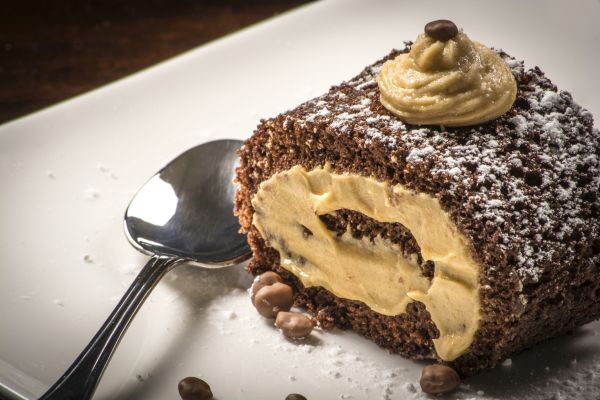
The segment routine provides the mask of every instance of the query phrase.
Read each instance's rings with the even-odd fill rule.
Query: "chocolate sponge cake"
[[[517,88],[505,111],[492,110],[484,121],[466,125],[462,113],[457,123],[416,121],[403,109],[397,112],[384,103],[390,100],[382,91],[381,72],[385,63],[408,54],[419,44],[418,40],[365,68],[360,74],[296,108],[261,123],[239,151],[241,162],[237,172],[236,212],[255,256],[247,268],[253,275],[274,269],[295,289],[295,304],[313,313],[322,326],[354,330],[387,349],[412,359],[439,359],[466,376],[499,363],[510,354],[600,317],[600,134],[593,126],[592,115],[574,102],[569,92],[559,91],[538,67],[525,71],[524,64],[497,50],[493,54],[505,63]],[[467,113],[482,110],[479,104]]]

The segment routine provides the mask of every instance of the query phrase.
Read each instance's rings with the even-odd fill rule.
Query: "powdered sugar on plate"
[[[220,337],[221,357],[247,364],[248,380],[261,380],[268,376],[272,388],[266,398],[283,398],[286,393],[302,393],[308,398],[414,400],[427,400],[433,398],[422,392],[418,382],[424,362],[414,362],[380,349],[371,342],[351,332],[337,330],[327,331],[316,329],[306,341],[292,341],[285,338],[273,325],[273,320],[262,318],[253,307],[247,289],[252,281],[243,270],[219,272],[184,269],[176,272],[172,282],[185,293],[197,290],[199,296],[193,307],[201,311],[196,319],[186,319],[186,324],[201,326],[203,330],[200,353],[205,355],[213,345],[207,338]],[[511,358],[511,366],[499,366],[464,381],[456,392],[444,398],[466,400],[524,400],[593,399],[600,389],[600,344],[596,339],[600,324],[596,323],[576,330],[573,334],[550,340]],[[235,380],[250,399],[254,390],[244,384],[244,380]],[[219,383],[213,378],[210,382],[214,392],[219,394]],[[197,361],[194,368],[204,376],[203,362]],[[229,354],[234,354],[235,358],[227,358]],[[206,288],[209,293],[201,293]]]

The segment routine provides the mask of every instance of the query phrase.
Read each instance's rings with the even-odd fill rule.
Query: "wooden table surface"
[[[40,1],[36,0],[1,0],[0,5],[0,123],[22,116],[110,82],[231,32],[308,2],[310,0],[262,0],[254,1],[232,0],[225,1],[211,0],[69,0]]]

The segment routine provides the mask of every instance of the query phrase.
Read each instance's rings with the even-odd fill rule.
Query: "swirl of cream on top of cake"
[[[420,34],[409,52],[399,55],[395,59],[385,62],[377,78],[380,91],[380,101],[386,108],[405,122],[420,125],[466,126],[478,124],[494,119],[507,112],[511,107],[516,97],[517,85],[509,67],[496,52],[478,42],[472,41],[461,31],[451,39],[444,41],[437,40],[425,34]]]

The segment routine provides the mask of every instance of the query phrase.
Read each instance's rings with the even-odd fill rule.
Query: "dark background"
[[[16,118],[115,80],[231,32],[308,2],[310,0],[206,1],[194,0],[95,0],[0,0],[0,123]]]

